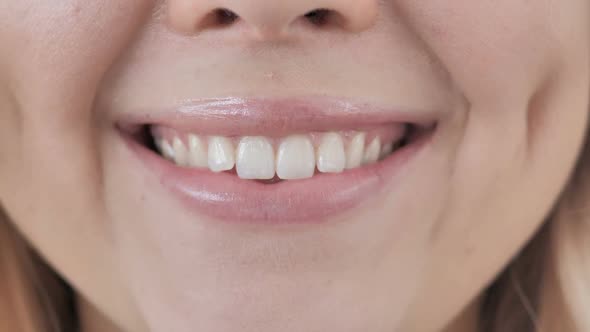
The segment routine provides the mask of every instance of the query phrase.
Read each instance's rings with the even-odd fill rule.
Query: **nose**
[[[378,15],[379,0],[168,0],[168,15],[169,23],[172,28],[185,34],[198,34],[206,30],[235,29],[240,27],[254,33],[258,37],[264,39],[275,39],[287,36],[298,28],[305,27],[313,29],[334,29],[354,33],[362,32],[374,25]]]

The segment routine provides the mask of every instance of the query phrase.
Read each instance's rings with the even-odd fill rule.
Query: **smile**
[[[118,127],[129,147],[148,169],[191,211],[224,221],[268,224],[321,223],[358,206],[363,202],[375,197],[392,183],[402,168],[429,143],[436,129],[436,121],[422,112],[403,112],[340,100],[314,98],[282,100],[249,99],[232,98],[192,102],[168,111],[142,112],[140,116],[127,117],[118,123]]]

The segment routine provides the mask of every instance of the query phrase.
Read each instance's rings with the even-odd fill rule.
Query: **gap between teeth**
[[[394,149],[394,142],[382,144],[380,137],[374,137],[367,145],[366,133],[356,133],[347,143],[339,133],[332,132],[323,134],[316,147],[307,135],[294,135],[282,139],[275,148],[269,139],[259,136],[250,136],[241,138],[236,145],[233,139],[219,136],[213,136],[205,138],[190,134],[185,141],[177,137],[169,141],[162,138],[155,138],[155,143],[162,156],[180,166],[194,168],[207,168],[213,172],[223,172],[235,169],[238,176],[243,179],[256,180],[269,180],[277,177],[283,180],[291,180],[311,178],[315,174],[316,170],[321,173],[340,173],[348,169],[352,169],[367,165],[373,164],[390,155]]]

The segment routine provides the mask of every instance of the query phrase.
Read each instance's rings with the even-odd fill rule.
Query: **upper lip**
[[[215,135],[230,136],[253,135],[276,136],[298,132],[317,132],[333,130],[352,130],[370,126],[391,123],[406,123],[422,128],[430,128],[435,125],[440,111],[377,106],[370,103],[335,98],[311,96],[313,97],[279,99],[265,98],[248,98],[234,97],[184,101],[175,106],[164,109],[141,110],[124,116],[119,123],[120,127],[143,125],[152,125],[168,127],[187,132],[194,132],[204,135]]]

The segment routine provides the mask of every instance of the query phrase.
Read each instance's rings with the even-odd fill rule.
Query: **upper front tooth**
[[[235,163],[235,152],[234,147],[230,139],[223,137],[218,136],[214,136],[209,138],[208,150],[208,165],[211,171],[216,172],[220,172],[230,170],[234,167]]]
[[[243,179],[251,179],[264,180],[274,178],[275,173],[274,158],[274,152],[271,144],[265,137],[245,137],[241,139],[238,147],[236,168],[238,176]]]
[[[306,136],[297,135],[289,137],[283,140],[279,148],[277,158],[277,174],[279,178],[287,180],[292,179],[302,179],[312,177],[315,171],[316,162],[315,159],[314,148],[310,139]]]
[[[346,158],[343,140],[340,134],[334,133],[329,133],[324,135],[318,148],[317,157],[317,167],[320,172],[327,173],[338,173],[344,170],[346,163]]]
[[[349,169],[360,167],[363,159],[364,153],[365,141],[366,133],[359,133],[354,136],[349,144],[348,148],[346,152],[347,163],[346,164],[346,168]]]
[[[189,166],[193,167],[197,167],[204,168],[208,167],[208,158],[207,149],[205,145],[201,139],[195,135],[190,134],[188,138],[189,142],[189,151],[188,162]]]
[[[188,166],[188,151],[185,145],[180,138],[176,137],[175,137],[173,141],[174,157],[175,163],[181,166]]]
[[[369,164],[377,162],[379,158],[379,155],[381,151],[381,145],[380,140],[378,137],[374,139],[373,140],[367,148],[364,155],[363,160],[363,164]]]

